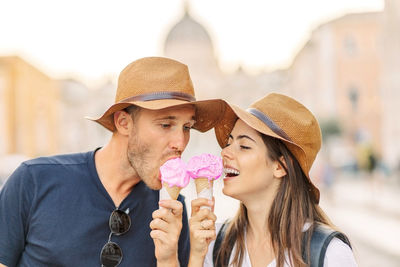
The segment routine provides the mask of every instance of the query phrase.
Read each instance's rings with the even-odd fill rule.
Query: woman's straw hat
[[[225,108],[224,101],[217,99],[200,101],[196,101],[192,83],[187,66],[177,61],[168,58],[158,57],[147,57],[136,60],[123,69],[119,76],[115,102],[102,116],[96,119],[87,118],[100,124],[111,131],[115,131],[113,117],[113,113],[133,105],[152,110],[158,110],[174,106],[192,104],[196,109],[196,124],[192,127],[200,131],[204,132],[212,128],[219,119]]]
[[[321,146],[321,131],[318,122],[312,113],[303,105],[292,98],[281,94],[272,93],[255,102],[246,110],[228,103],[223,117],[219,123],[215,126],[215,131],[218,142],[221,147],[225,147],[228,141],[229,136],[234,126],[237,119],[239,118],[252,128],[265,135],[273,137],[282,140],[287,147],[298,161],[310,184],[310,189],[317,203],[319,202],[319,191],[312,182],[309,175],[310,169]]]

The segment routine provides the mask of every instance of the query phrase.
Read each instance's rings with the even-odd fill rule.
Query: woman
[[[221,147],[225,173],[223,193],[240,201],[240,207],[235,218],[225,224],[222,231],[214,226],[215,215],[207,209],[200,209],[200,205],[208,205],[205,199],[192,200],[192,216],[190,220],[191,240],[191,253],[189,266],[250,266],[254,267],[291,266],[308,266],[314,261],[320,266],[357,266],[349,243],[345,235],[333,231],[334,227],[319,206],[319,191],[313,184],[308,173],[321,145],[321,133],[317,120],[307,108],[292,98],[280,94],[272,93],[252,104],[247,111],[229,104],[221,122],[215,127],[216,137]],[[325,244],[321,250],[316,249],[319,234],[326,230],[328,234],[324,236]],[[218,232],[217,245],[212,241],[215,237]]]

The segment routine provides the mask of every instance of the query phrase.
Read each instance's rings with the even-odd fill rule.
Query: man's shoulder
[[[40,157],[25,161],[25,162],[22,163],[27,166],[49,165],[69,165],[86,164],[92,155],[93,156],[94,151],[89,151],[89,152],[66,154],[55,155],[53,156]]]

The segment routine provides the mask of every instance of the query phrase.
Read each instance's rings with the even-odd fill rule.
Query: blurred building
[[[349,14],[321,25],[312,33],[310,38],[294,59],[290,68],[287,88],[289,93],[303,102],[322,120],[336,117],[342,129],[346,144],[350,142],[355,150],[358,145],[369,146],[376,155],[388,166],[392,168],[397,167],[400,161],[400,143],[396,140],[400,133],[400,123],[396,116],[400,111],[400,78],[398,74],[400,70],[400,2],[395,0],[386,0],[384,12]]]
[[[393,167],[400,168],[400,143],[399,139],[400,135],[400,120],[397,115],[400,114],[400,28],[400,1],[396,0],[386,0],[383,14],[382,27],[382,60],[381,91],[383,106],[383,122],[381,127],[383,144],[383,157],[386,163]]]
[[[321,122],[328,121],[336,121],[341,130],[342,138],[333,144],[327,144],[334,161],[338,162],[350,155],[342,155],[334,152],[340,151],[351,155],[347,163],[343,162],[338,165],[347,165],[358,161],[359,165],[367,155],[362,150],[365,146],[372,147],[375,153],[383,154],[381,127],[383,114],[382,109],[382,98],[380,92],[380,79],[382,71],[382,58],[379,52],[382,29],[381,21],[382,13],[369,13],[349,14],[321,25],[313,31],[308,41],[295,57],[289,71],[289,76],[287,88],[290,95],[298,99],[313,111]]]
[[[11,56],[9,57],[0,57],[0,153],[0,157],[10,154],[20,154],[29,157],[52,154],[59,150],[59,137],[57,133],[59,123],[57,114],[59,114],[60,93],[58,85],[55,81],[39,70],[17,56]]]
[[[59,114],[60,119],[62,122],[58,130],[58,134],[61,140],[60,145],[60,153],[72,153],[92,150],[104,144],[110,136],[110,132],[98,124],[87,120],[85,116],[95,117],[103,114],[112,103],[115,96],[115,87],[113,83],[107,81],[98,88],[89,88],[79,81],[72,79],[65,79],[58,81],[61,91],[60,96],[61,100]]]
[[[56,80],[47,75],[21,58],[16,56],[0,57],[0,158],[3,163],[7,161],[6,157],[12,157],[16,159],[23,159],[59,153],[65,153],[83,151],[92,149],[105,143],[110,136],[109,132],[95,122],[91,122],[83,117],[90,115],[101,115],[113,101],[115,94],[115,85],[107,81],[98,88],[90,89],[80,82],[72,79]]]

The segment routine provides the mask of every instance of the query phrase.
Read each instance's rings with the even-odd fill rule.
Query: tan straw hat
[[[298,161],[310,184],[310,189],[317,203],[319,202],[319,191],[312,182],[309,175],[310,169],[321,146],[321,131],[318,122],[312,113],[304,106],[292,98],[281,94],[272,93],[255,102],[246,111],[232,104],[227,105],[231,108],[226,108],[224,116],[221,120],[215,127],[215,131],[218,142],[221,147],[225,147],[228,141],[229,136],[234,126],[237,119],[239,118],[252,128],[265,135],[273,137],[282,140],[287,147]]]
[[[96,119],[88,118],[100,124],[111,131],[115,131],[115,127],[113,119],[113,113],[133,105],[148,109],[157,110],[174,106],[191,104],[195,106],[196,110],[196,124],[192,127],[200,131],[204,132],[212,128],[222,115],[225,108],[224,101],[217,99],[200,101],[196,101],[192,83],[187,66],[177,61],[168,58],[158,57],[145,57],[137,60],[131,63],[123,69],[119,76],[115,102],[102,116]]]

